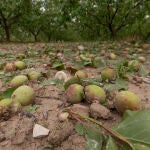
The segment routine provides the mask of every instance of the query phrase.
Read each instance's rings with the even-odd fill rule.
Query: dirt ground
[[[65,97],[60,85],[59,86],[51,85],[45,86],[39,90],[39,86],[37,82],[32,82],[28,84],[35,89],[36,93],[35,104],[40,106],[33,114],[29,114],[25,111],[27,107],[23,107],[23,109],[21,112],[11,116],[8,120],[0,122],[0,150],[42,150],[46,149],[61,150],[85,150],[85,137],[81,136],[76,133],[75,128],[77,121],[71,119],[63,122],[60,122],[58,118],[58,114],[67,106]],[[11,53],[16,56],[20,53],[22,53],[27,49],[31,49],[34,51],[38,51],[40,52],[50,47],[51,48],[56,49],[56,51],[62,52],[62,50],[65,55],[65,50],[71,50],[73,54],[77,50],[77,46],[81,43],[60,43],[29,43],[19,44],[15,43],[5,44],[0,44],[0,53]],[[150,82],[138,82],[131,79],[128,83],[128,89],[138,95],[142,102],[143,109],[150,109]],[[121,120],[121,116],[119,114],[116,110],[111,110],[111,117],[106,119],[98,118],[99,121],[103,122],[106,126],[111,127],[116,124]],[[33,138],[33,128],[36,123],[41,125],[49,129],[50,131],[48,136],[40,138]],[[33,62],[32,67],[37,68],[44,68],[44,64],[48,63],[44,57],[38,58],[33,58]],[[84,68],[90,77],[95,77],[100,75],[100,70],[95,68],[87,67]],[[143,53],[138,54],[146,57],[146,61],[144,65],[147,71],[150,72],[150,66],[149,68],[150,60],[147,54],[148,48],[150,51],[150,45]],[[82,43],[86,48],[101,47],[105,45],[101,43]],[[47,79],[52,80],[57,70],[51,70]],[[67,64],[71,63],[68,58],[64,58]],[[14,60],[14,58],[8,59],[8,62]],[[2,61],[7,61],[2,56]],[[111,45],[107,44],[108,48]],[[51,144],[54,147],[50,148]],[[1,87],[1,91],[2,89],[5,87]],[[118,53],[118,51],[115,52]]]

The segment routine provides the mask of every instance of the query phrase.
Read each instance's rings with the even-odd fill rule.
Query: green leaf
[[[8,89],[4,91],[0,97],[2,98],[0,99],[11,98],[12,93],[14,92],[15,88],[8,88]]]
[[[46,54],[47,54],[51,52],[55,52],[55,50],[48,48],[50,49],[47,49],[43,52]]]
[[[143,65],[141,65],[139,72],[140,75],[144,76],[148,76],[148,73],[145,69]]]
[[[122,120],[126,119],[128,117],[132,116],[138,112],[136,111],[134,111],[126,110],[123,115],[123,116]]]
[[[32,105],[34,106],[30,106],[25,110],[29,113],[34,113],[36,110],[37,109],[41,106],[37,105]]]
[[[61,63],[57,62],[59,63],[54,63],[52,67],[52,69],[55,69],[60,70],[64,69],[64,65],[65,64]]]
[[[119,150],[118,146],[115,141],[110,135],[109,137],[106,144],[106,150]]]
[[[98,78],[89,78],[81,79],[82,82],[86,85],[92,85],[90,84],[96,85],[102,87],[103,85],[102,81],[100,77],[96,77]]]
[[[51,150],[53,147],[51,144],[47,144],[47,146],[46,144],[44,148],[47,149]]]
[[[139,143],[134,143],[133,146],[134,144],[135,150],[150,150],[150,146]]]
[[[132,142],[139,142],[143,144],[143,145],[147,144],[145,145],[149,146],[149,150],[150,149],[150,110],[140,110],[142,111],[134,112],[133,110],[133,115],[131,110],[128,116],[127,114],[126,117],[125,116],[122,122],[121,122],[113,128],[113,129],[121,135],[123,136]]]
[[[40,85],[40,87],[51,85],[53,85],[62,84],[63,82],[64,81],[59,79],[55,79],[50,81],[48,80],[44,80]]]
[[[75,128],[77,133],[80,135],[84,135],[86,132],[86,127],[81,124],[77,124],[76,128]]]
[[[121,79],[116,79],[115,84],[105,83],[104,87],[109,91],[115,90],[126,89],[127,89],[127,84],[129,83],[125,80]]]
[[[101,150],[102,146],[103,139],[102,135],[91,128],[85,126],[81,124],[78,124],[76,127],[76,132],[81,135],[85,135],[86,141],[87,139],[86,143],[86,147],[85,145],[86,150]],[[90,124],[92,127],[98,131],[100,131],[100,127],[96,126],[92,124]]]
[[[53,79],[55,80],[51,80],[49,83],[49,85],[55,85],[63,83],[63,80],[57,79]]]
[[[86,66],[91,66],[92,64],[92,62],[90,61],[85,61],[83,65]]]
[[[102,146],[102,143],[103,139],[101,134],[96,132],[93,130],[89,128],[88,128],[86,136],[87,142],[86,143],[86,147],[85,145],[86,149],[87,150],[101,150]],[[100,131],[100,127],[98,130]]]
[[[129,74],[130,72],[130,74],[134,72],[134,66],[130,65],[129,67],[128,62],[127,60],[122,60],[120,61],[116,64],[116,68],[117,78],[124,78],[127,73]]]

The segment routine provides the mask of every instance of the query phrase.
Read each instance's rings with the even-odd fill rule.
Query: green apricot
[[[141,108],[141,102],[137,95],[136,95],[133,93],[129,91],[122,91],[120,92],[116,95],[115,102],[114,101],[115,106],[118,111],[118,112],[122,113],[126,111],[127,110],[140,110]]]
[[[26,83],[28,80],[27,76],[23,75],[17,75],[19,76],[15,76],[11,81],[11,86],[13,87],[17,87],[22,85]]]
[[[35,97],[35,93],[33,89],[34,88],[32,88],[28,86],[25,85],[18,87],[13,93],[11,97],[13,101],[18,101],[21,105],[25,106],[32,103],[32,102]]]
[[[82,101],[84,97],[83,86],[82,86],[78,84],[72,84],[72,86],[71,84],[65,92],[65,94],[67,101],[72,103],[73,104],[78,103]]]
[[[85,87],[85,99],[90,103],[92,103],[94,101],[100,101],[98,102],[103,103],[105,101],[106,95],[104,90],[100,87],[96,85],[89,85]]]

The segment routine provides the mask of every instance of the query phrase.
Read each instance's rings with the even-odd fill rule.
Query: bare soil
[[[77,134],[75,130],[75,127],[77,123],[75,120],[71,120],[60,122],[58,118],[58,114],[67,106],[65,96],[64,98],[64,93],[61,89],[62,85],[55,86],[53,85],[49,85],[39,89],[38,83],[34,82],[30,82],[29,85],[33,87],[36,91],[36,95],[35,104],[40,106],[34,113],[30,114],[26,112],[26,108],[25,106],[21,112],[11,116],[8,120],[0,122],[0,150],[43,150],[48,148],[51,144],[53,147],[48,149],[60,150],[85,150],[85,141],[86,141],[84,137]],[[69,50],[73,53],[77,50],[77,46],[80,43],[37,43],[21,44],[12,43],[8,44],[0,44],[0,53],[11,53],[16,56],[20,53],[22,53],[27,49],[31,49],[34,51],[38,51],[40,52],[50,47],[63,52],[65,55],[65,50]],[[139,96],[142,102],[143,109],[150,109],[150,82],[143,82],[139,83],[131,79],[128,83],[128,89],[133,92]],[[49,135],[45,137],[41,138],[36,138],[38,139],[32,137],[33,127],[35,123],[37,123],[49,129],[50,131]],[[111,118],[107,119],[97,119],[102,122],[107,126],[111,127],[116,124],[121,120],[121,116],[115,109],[111,113]],[[47,62],[43,57],[39,58],[38,57],[33,59],[37,60],[31,67],[38,68],[42,68]],[[95,77],[99,75],[101,70],[89,67],[84,67],[90,77]],[[149,65],[150,61],[149,56],[147,56],[147,52],[150,47],[143,52],[138,55],[146,56],[146,61],[144,65],[148,72],[150,71]],[[105,44],[95,43],[82,43],[86,48],[90,48],[102,46],[105,46]],[[48,77],[49,81],[53,79],[56,72],[56,70],[51,70]],[[64,60],[68,63],[72,64],[66,56],[65,56]],[[2,61],[6,61],[8,59],[2,58]],[[1,91],[2,89],[5,87],[1,87]],[[11,59],[7,61],[12,61]]]

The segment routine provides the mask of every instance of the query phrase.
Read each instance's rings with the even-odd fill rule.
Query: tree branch
[[[133,7],[127,11],[127,12],[123,17],[121,20],[123,21],[120,23],[120,24],[116,29],[116,31],[119,31],[122,27],[126,26],[126,21],[129,16],[131,12],[143,3],[149,0],[140,0],[134,5],[133,6]]]
[[[105,130],[115,138],[125,143],[129,146],[130,146],[131,149],[134,150],[133,145],[124,137],[115,131],[110,128],[107,127],[100,122],[91,118],[81,115],[80,114],[69,109],[64,110],[69,113],[72,117],[74,117],[74,119],[76,119],[76,117],[82,118],[82,119],[87,120],[91,122],[96,124],[101,127]],[[73,116],[77,116],[75,117]]]

